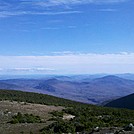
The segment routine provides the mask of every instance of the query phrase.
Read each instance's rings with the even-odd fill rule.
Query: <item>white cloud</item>
[[[16,71],[28,71],[32,69],[30,68],[14,68],[9,70]]]
[[[0,68],[0,71],[4,70],[2,69],[4,68]]]
[[[105,12],[113,12],[117,11],[117,9],[107,8],[103,9],[99,9],[98,11]]]
[[[83,12],[81,11],[68,11],[54,12],[40,12],[26,11],[10,11],[12,12],[6,11],[1,11],[0,14],[1,19],[3,17],[17,16],[24,15],[56,15],[71,14],[79,14]]]
[[[52,54],[57,55],[63,55],[61,56],[66,55],[79,55],[81,53],[77,52],[67,51],[61,51],[63,52],[60,51],[58,52],[52,52]]]
[[[47,56],[0,56],[0,62],[1,60],[0,68],[4,69],[0,72],[9,73],[13,73],[11,72],[18,73],[23,73],[32,74],[36,73],[53,74],[63,74],[67,73],[68,74],[72,74],[101,73],[134,73],[134,53],[124,53],[126,52],[115,54],[103,54],[85,53],[84,53],[62,52],[64,53],[56,53],[52,56],[53,55]]]
[[[44,7],[49,6],[54,6],[65,5],[63,6],[69,5],[84,4],[104,4],[117,3],[124,2],[128,0],[47,0],[43,1],[33,2],[34,5],[42,6],[46,6]]]
[[[13,12],[5,11],[1,11],[0,13],[0,17],[5,17],[12,16],[25,15],[27,13],[24,11],[19,11]]]
[[[0,1],[0,17],[2,18],[12,16],[29,15],[53,15],[70,14],[78,14],[83,12],[81,11],[76,11],[70,6],[75,5],[92,4],[104,4],[119,3],[129,1],[127,0],[35,0],[20,0],[18,1],[9,2]],[[103,9],[100,11],[114,11],[114,9]],[[55,12],[57,11],[53,10],[53,7],[57,7],[58,5],[59,11]],[[49,11],[48,8],[45,7],[49,7]],[[47,12],[50,11],[52,12]]]
[[[34,70],[39,71],[55,71],[55,69],[49,68],[37,67],[39,68],[34,68]]]
[[[62,27],[64,26],[60,27],[62,26],[56,27],[44,27],[40,29],[42,30],[54,30],[67,29],[74,29],[78,28],[74,25],[68,25],[70,26],[66,26]],[[52,52],[54,53],[58,53],[58,52]],[[60,53],[61,53],[60,51],[59,54]],[[63,53],[64,52],[62,52],[62,53]],[[66,53],[66,52],[65,51],[65,53]],[[67,51],[67,53],[68,53],[68,52]]]
[[[45,27],[40,29],[44,30],[59,30],[61,28],[55,27]]]
[[[37,71],[54,71],[54,69],[50,68],[37,67],[31,68],[21,67],[17,67],[19,68],[10,68],[5,70],[12,71],[34,71],[32,72]]]

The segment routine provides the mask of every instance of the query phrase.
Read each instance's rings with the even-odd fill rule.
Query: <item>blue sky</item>
[[[130,60],[133,60],[134,44],[134,1],[132,0],[0,0],[0,60],[1,58],[0,67],[0,74],[14,73],[23,74],[40,73],[49,74],[63,74],[66,72],[67,74],[90,73],[125,73],[127,72],[134,73],[134,63]],[[65,66],[66,55],[69,61]],[[108,62],[111,58],[114,60],[109,63]],[[33,59],[41,61],[37,63]],[[42,64],[42,60],[47,62]],[[28,63],[29,59],[31,60],[29,65]],[[96,60],[100,59],[101,63]],[[125,62],[122,61],[125,57]],[[85,61],[84,63],[80,61],[82,60]],[[117,62],[112,62],[115,60]],[[121,57],[122,63],[120,60]],[[94,61],[92,60],[94,57]],[[120,66],[122,69],[120,70]],[[70,57],[72,60],[71,62]]]

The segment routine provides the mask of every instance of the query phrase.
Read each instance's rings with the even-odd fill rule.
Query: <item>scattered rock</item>
[[[73,115],[63,115],[63,120],[70,120],[76,117]]]
[[[127,131],[134,131],[134,127],[132,123],[131,123],[125,127],[124,130]]]
[[[99,130],[99,127],[95,127],[93,130],[93,131],[98,132],[99,132],[100,128]]]

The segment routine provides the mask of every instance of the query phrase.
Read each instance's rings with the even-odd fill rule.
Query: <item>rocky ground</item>
[[[51,112],[54,111],[60,111],[64,108],[63,107],[57,106],[50,106],[38,104],[33,104],[21,102],[17,102],[13,101],[14,102],[8,101],[0,101],[0,134],[18,134],[22,133],[27,134],[33,133],[34,134],[38,134],[40,129],[41,129],[45,126],[52,123],[51,121],[47,121],[51,118],[52,115],[48,114]],[[19,112],[23,113],[21,114],[26,114],[26,113],[40,116],[43,121],[43,123],[29,123],[13,124],[7,123],[7,122],[11,121],[12,117],[13,116],[17,114]]]
[[[101,129],[98,127],[94,128],[92,132],[89,134],[134,134],[134,127],[132,123],[128,124],[130,125],[126,125],[126,126],[122,128],[116,127],[107,128],[109,127],[105,128],[101,128]]]

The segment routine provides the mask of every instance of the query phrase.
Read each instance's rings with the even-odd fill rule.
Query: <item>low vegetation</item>
[[[92,131],[93,129],[97,127],[102,128],[108,128],[117,127],[122,128],[126,126],[127,124],[132,123],[134,124],[134,111],[132,110],[122,109],[118,109],[102,107],[85,104],[68,100],[46,95],[34,93],[30,93],[18,91],[2,90],[0,90],[0,100],[20,101],[34,103],[38,103],[48,105],[62,106],[65,108],[61,111],[56,111],[50,112],[51,116],[52,117],[48,120],[52,122],[46,126],[42,127],[38,133],[45,134],[49,134],[74,133],[79,132],[84,133],[88,133]],[[41,118],[37,115],[28,114],[24,114],[18,113],[17,115],[13,116],[13,117],[10,123],[42,123]],[[64,115],[72,115],[73,118],[68,120],[64,119],[63,118]]]
[[[18,123],[42,123],[41,118],[38,116],[36,116],[32,114],[23,114],[19,112],[18,111],[17,115],[15,115],[11,118],[13,118],[9,123],[15,124]]]
[[[113,127],[124,127],[131,122],[134,123],[134,112],[129,110],[123,109],[113,109],[98,107],[88,107],[84,106],[75,107],[64,109],[64,113],[61,113],[63,112],[54,112],[53,115],[57,116],[57,118],[53,118],[55,121],[57,121],[41,130],[42,134],[46,134],[48,131],[54,133],[68,133],[83,132],[87,133],[92,131],[94,127],[95,128],[97,127],[101,128],[108,127],[108,128]],[[60,117],[65,113],[70,114],[75,116],[75,118],[71,120],[65,120],[65,121]],[[65,128],[67,129],[64,129]]]

